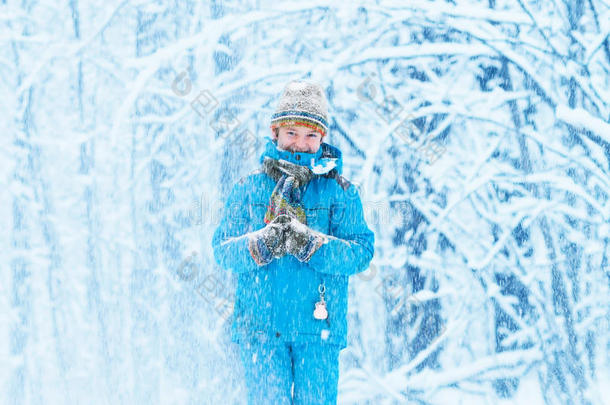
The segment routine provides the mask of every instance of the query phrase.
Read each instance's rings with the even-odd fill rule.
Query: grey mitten
[[[286,233],[286,249],[288,253],[296,257],[299,261],[304,262],[308,261],[315,252],[321,247],[321,245],[327,242],[325,235],[310,228],[306,225],[294,218],[290,218],[290,222],[287,224]]]
[[[278,258],[283,256],[287,253],[285,240],[286,238],[285,232],[287,225],[290,221],[290,217],[286,215],[280,215],[276,217],[262,230],[261,237],[264,243],[274,257]]]
[[[279,258],[283,256],[287,253],[285,240],[286,236],[285,231],[290,218],[285,215],[280,215],[275,218],[263,228],[250,234],[248,246],[251,255],[258,265],[263,265],[271,262],[274,257]]]

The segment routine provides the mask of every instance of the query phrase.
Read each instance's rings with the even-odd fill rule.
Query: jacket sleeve
[[[315,271],[329,274],[350,276],[361,272],[367,269],[374,253],[374,234],[368,227],[364,218],[362,205],[359,194],[354,185],[350,184],[344,195],[342,201],[332,207],[331,214],[331,235],[327,235],[327,240],[312,256],[308,263]]]
[[[215,260],[222,268],[238,273],[243,273],[256,270],[262,268],[266,263],[261,266],[256,263],[249,248],[250,237],[254,234],[248,232],[250,226],[250,222],[248,202],[248,188],[244,179],[242,179],[234,185],[228,197],[223,210],[221,221],[214,233],[212,240],[212,244]]]

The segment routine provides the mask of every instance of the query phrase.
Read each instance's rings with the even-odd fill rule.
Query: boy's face
[[[280,127],[278,136],[275,135],[275,131],[272,131],[273,136],[277,143],[278,148],[294,152],[316,153],[320,147],[322,141],[322,137],[320,133],[305,126],[296,125],[294,126],[288,126]]]

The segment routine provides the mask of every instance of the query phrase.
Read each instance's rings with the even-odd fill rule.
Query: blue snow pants
[[[240,355],[244,366],[249,405],[269,404],[280,405],[301,405],[310,404],[321,405],[336,404],[339,372],[339,345],[325,343],[291,342],[271,344],[240,342]]]

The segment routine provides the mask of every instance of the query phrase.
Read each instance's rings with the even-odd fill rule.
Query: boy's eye
[[[311,133],[307,135],[311,137],[315,137],[318,135],[315,133]]]

